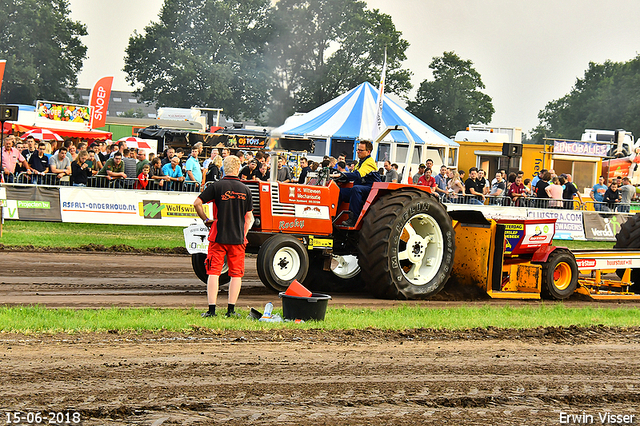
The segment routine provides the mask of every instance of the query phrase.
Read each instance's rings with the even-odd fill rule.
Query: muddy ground
[[[0,421],[5,422],[8,411],[42,411],[47,413],[63,410],[79,412],[84,425],[166,424],[407,425],[425,424],[478,425],[542,425],[600,423],[606,413],[623,416],[633,424],[640,424],[640,356],[640,328],[623,329],[593,328],[542,328],[522,331],[493,329],[446,332],[424,329],[390,333],[377,330],[325,332],[311,331],[226,332],[202,329],[189,334],[161,333],[146,334],[114,333],[45,336],[0,334]],[[151,306],[166,307],[206,306],[204,287],[192,273],[188,256],[172,255],[0,252],[0,299],[5,304],[40,304],[52,307]],[[331,305],[386,307],[402,303],[416,303],[432,306],[453,306],[472,303],[533,304],[544,302],[517,302],[482,300],[441,300],[424,302],[378,301],[364,294],[334,295]],[[250,261],[240,305],[259,307],[269,300],[279,305],[278,297],[261,287]],[[566,415],[584,415],[587,422],[566,422]],[[590,303],[576,300],[564,303],[585,305]],[[626,304],[596,304],[613,308]]]

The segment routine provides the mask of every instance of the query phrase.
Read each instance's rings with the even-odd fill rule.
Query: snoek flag
[[[91,127],[93,129],[105,126],[106,122],[106,117],[113,80],[114,76],[106,76],[97,81],[90,94],[90,101],[89,105],[92,107]]]

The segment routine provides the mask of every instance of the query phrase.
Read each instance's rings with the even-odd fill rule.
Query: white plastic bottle
[[[265,317],[271,317],[272,315],[273,307],[274,307],[272,303],[270,302],[268,302],[265,306],[263,315],[263,319]]]

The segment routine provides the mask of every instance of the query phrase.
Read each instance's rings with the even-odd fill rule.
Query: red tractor
[[[273,291],[284,291],[295,278],[312,289],[337,290],[356,290],[365,287],[377,297],[417,299],[428,297],[441,290],[451,274],[454,259],[455,243],[452,221],[437,196],[431,193],[429,188],[397,183],[374,183],[361,213],[354,227],[342,227],[341,223],[347,218],[348,203],[339,204],[340,185],[330,179],[327,185],[306,185],[253,181],[244,182],[251,190],[256,221],[248,236],[247,253],[257,253],[257,271],[262,282]],[[205,249],[192,252],[194,270],[201,280],[206,281],[204,267]],[[194,225],[190,232],[206,244],[206,228]],[[387,129],[380,139],[391,130]]]
[[[564,299],[577,292],[595,299],[640,298],[634,284],[640,280],[640,215],[633,215],[623,225],[613,250],[571,251],[551,245],[555,229],[555,220],[506,219],[502,220],[487,219],[478,209],[457,210],[450,214],[429,188],[400,183],[374,183],[359,217],[353,227],[341,226],[347,218],[348,203],[339,204],[340,185],[330,179],[326,185],[306,185],[253,181],[244,182],[251,190],[256,221],[248,236],[247,253],[257,253],[257,271],[263,284],[274,291],[284,291],[295,278],[312,290],[346,291],[366,288],[378,298],[423,299],[438,293],[453,273],[458,285],[476,285],[493,298],[537,299],[541,297]],[[208,229],[201,223],[185,228],[185,238],[195,272],[202,281],[207,281],[204,265],[206,254]],[[617,272],[622,280],[612,281],[605,274]],[[411,142],[408,152],[413,152],[412,137],[405,132]],[[221,283],[228,281],[228,276],[222,275]],[[388,128],[379,139],[392,129]]]

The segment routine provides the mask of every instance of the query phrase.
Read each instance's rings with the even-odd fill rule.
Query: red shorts
[[[244,273],[245,250],[246,244],[237,245],[233,244],[221,244],[213,242],[210,242],[208,248],[208,254],[205,263],[206,270],[208,275],[221,275],[225,256],[226,256],[229,269],[229,277],[243,277]]]

